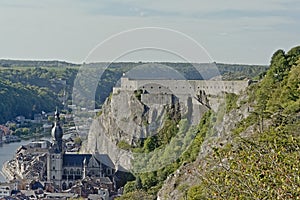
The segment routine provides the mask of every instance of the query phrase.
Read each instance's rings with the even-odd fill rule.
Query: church
[[[63,130],[60,124],[60,118],[59,113],[57,110],[55,113],[55,120],[54,125],[51,132],[53,142],[49,150],[47,158],[47,182],[54,184],[57,189],[61,190],[65,190],[71,188],[75,183],[77,181],[85,179],[86,177],[97,178],[108,178],[112,181],[113,176],[115,172],[115,167],[109,156],[106,154],[100,154],[97,152],[94,154],[72,154],[66,153],[64,149],[63,136]]]

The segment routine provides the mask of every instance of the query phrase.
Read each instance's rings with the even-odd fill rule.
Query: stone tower
[[[53,142],[51,148],[50,146],[49,153],[47,159],[47,181],[54,183],[59,188],[61,188],[62,173],[63,157],[63,141],[62,139],[63,135],[63,131],[60,125],[60,120],[59,113],[56,109],[55,116],[55,120],[51,133]]]

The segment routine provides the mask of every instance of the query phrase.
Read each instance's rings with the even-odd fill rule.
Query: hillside
[[[2,93],[1,97],[0,112],[1,116],[0,123],[4,123],[8,120],[12,120],[19,115],[23,115],[28,118],[32,118],[34,114],[44,111],[51,111],[57,106],[63,108],[62,102],[63,98],[67,105],[71,104],[74,81],[76,78],[80,65],[59,61],[33,61],[11,60],[0,60],[0,80],[2,83],[0,87]],[[135,67],[145,63],[112,63],[103,74],[99,82],[96,90],[95,99],[91,104],[95,104],[95,108],[100,108],[111,92],[113,87],[121,77],[123,73],[129,71]],[[228,64],[217,64],[218,69],[225,79],[236,79],[255,78],[266,71],[267,66],[260,66]],[[180,72],[186,79],[202,79],[201,75],[190,64],[184,63],[160,63],[170,67]],[[89,68],[107,65],[107,63],[94,63],[85,65]],[[194,64],[205,70],[205,64]],[[21,100],[27,103],[20,104]],[[80,80],[84,85],[84,79]],[[10,100],[13,96],[15,100]]]
[[[195,161],[181,166],[176,172],[165,181],[159,193],[159,199],[243,199],[295,199],[300,197],[299,163],[300,137],[299,130],[300,122],[300,47],[295,47],[286,53],[281,50],[275,52],[271,61],[270,68],[263,79],[257,84],[252,86],[237,99],[227,104],[226,108],[230,107],[222,118],[224,123],[220,123],[213,117],[207,122],[210,131],[206,133],[200,152]]]
[[[156,136],[148,136],[138,144],[132,144],[127,140],[115,141],[122,151],[138,153],[143,156],[136,155],[130,156],[126,160],[134,160],[132,172],[136,180],[129,179],[124,188],[125,194],[118,199],[188,199],[192,200],[201,199],[295,199],[300,196],[299,162],[300,136],[299,132],[300,120],[300,47],[295,47],[286,53],[282,50],[275,51],[268,71],[262,75],[260,80],[250,86],[241,95],[225,94],[225,100],[219,107],[217,113],[211,110],[205,113],[197,126],[188,126],[184,117],[176,118],[168,117],[161,123]],[[141,121],[133,116],[140,116],[136,113],[125,122],[125,127],[136,120]],[[193,138],[183,153],[179,150],[186,145],[186,138]],[[106,111],[103,115],[99,117],[98,121],[105,120]],[[91,137],[88,142],[95,142],[95,137]],[[111,110],[119,110],[116,104]],[[144,171],[137,170],[141,165]],[[124,159],[123,153],[118,156]],[[172,162],[164,163],[171,158]],[[116,137],[108,134],[108,138]],[[134,109],[129,104],[128,109]],[[96,133],[101,129],[95,128]],[[121,133],[118,138],[124,137]]]

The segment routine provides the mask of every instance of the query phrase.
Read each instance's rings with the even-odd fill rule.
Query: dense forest
[[[32,118],[34,114],[51,111],[57,106],[62,109],[72,103],[72,96],[74,80],[76,79],[77,73],[81,66],[76,64],[58,61],[28,61],[6,60],[0,60],[0,89],[1,93],[0,114],[0,124],[4,123],[8,120],[13,120],[17,115],[22,115],[28,118]],[[96,91],[94,104],[96,108],[100,108],[102,104],[112,91],[112,87],[116,84],[124,72],[127,72],[139,65],[144,63],[96,63],[92,64],[88,64],[82,67],[92,68],[100,66],[109,65],[100,78],[98,84]],[[217,64],[218,70],[224,79],[250,79],[257,78],[266,71],[267,66],[226,64]],[[202,79],[201,75],[191,64],[185,63],[160,63],[172,68],[182,74],[187,79]],[[205,64],[193,64],[201,67],[205,69]],[[65,107],[61,104],[65,102]]]

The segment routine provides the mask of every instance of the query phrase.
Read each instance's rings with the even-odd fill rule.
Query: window
[[[53,170],[55,170],[55,166],[53,166]]]
[[[53,179],[55,179],[55,176],[53,176]]]
[[[72,168],[70,171],[70,174],[73,174],[74,172]]]

